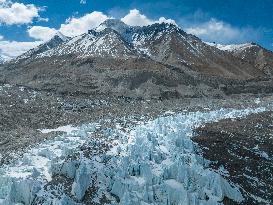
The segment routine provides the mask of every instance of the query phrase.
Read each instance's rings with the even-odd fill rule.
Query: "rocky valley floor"
[[[272,140],[273,130],[273,113],[271,111],[248,115],[246,118],[238,119],[229,119],[221,120],[218,122],[206,124],[196,129],[197,136],[192,139],[202,148],[203,156],[213,162],[210,166],[214,169],[225,168],[228,172],[228,177],[234,182],[240,185],[241,189],[246,193],[246,200],[243,204],[273,204],[273,186],[272,182],[273,164]]]
[[[103,96],[90,97],[82,95],[68,96],[34,90],[5,84],[0,87],[0,133],[1,174],[0,181],[0,204],[77,204],[223,204],[270,204],[272,200],[272,175],[272,154],[270,148],[272,144],[272,96],[237,95],[223,99],[204,98],[159,100],[135,100],[127,98],[111,98]]]

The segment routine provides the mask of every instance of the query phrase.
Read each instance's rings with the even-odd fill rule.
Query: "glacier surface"
[[[101,145],[104,138],[94,140],[93,135],[99,127],[97,123],[83,125],[72,131],[58,136],[54,140],[46,141],[38,145],[27,152],[19,159],[0,168],[0,205],[29,204],[40,204],[69,205],[84,204],[85,196],[88,190],[92,187],[95,191],[92,196],[92,202],[99,205],[102,199],[106,197],[105,203],[111,204],[134,205],[180,205],[184,204],[193,205],[212,205],[221,204],[225,197],[238,202],[243,201],[243,196],[239,188],[232,184],[219,174],[208,168],[208,161],[198,154],[196,146],[191,139],[195,127],[202,125],[202,123],[215,121],[226,118],[242,117],[250,114],[268,110],[272,107],[264,107],[260,108],[251,108],[242,110],[228,109],[221,109],[216,111],[196,112],[187,112],[165,116],[125,129],[118,125],[113,129],[104,130],[104,136],[112,145],[109,151],[86,156],[80,147],[88,145],[92,150]],[[44,187],[57,175],[61,175],[72,181],[69,193],[64,191],[66,187],[60,183],[49,190]]]

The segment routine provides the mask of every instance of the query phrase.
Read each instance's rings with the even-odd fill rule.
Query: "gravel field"
[[[204,158],[212,161],[211,166],[214,170],[219,170],[224,167],[228,172],[227,177],[240,186],[245,195],[246,200],[242,204],[250,205],[259,204],[273,204],[273,149],[273,112],[263,112],[256,114],[252,114],[244,118],[238,119],[229,119],[221,120],[218,122],[206,124],[200,127],[196,130],[197,136],[192,139],[201,147]]]

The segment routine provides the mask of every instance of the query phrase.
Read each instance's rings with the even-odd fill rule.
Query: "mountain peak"
[[[28,51],[17,58],[17,60],[29,58],[33,56],[37,55],[51,49],[56,47],[61,44],[69,40],[70,38],[64,35],[60,32],[58,31],[51,39],[44,43],[39,45],[39,46]]]
[[[163,22],[158,22],[153,24],[152,24],[144,27],[144,30],[148,30],[163,31],[177,30],[177,31],[181,29],[177,26],[177,25],[169,23]]]
[[[113,19],[109,19],[105,20],[102,24],[101,22],[101,25],[114,26],[119,26],[117,25],[122,26],[128,26],[128,25],[124,23],[124,22],[119,19],[115,19],[111,18]]]
[[[68,37],[64,35],[59,31],[58,30],[52,39],[59,38],[63,41],[65,41],[69,40],[69,37]]]
[[[106,20],[98,26],[95,30],[97,31],[101,31],[105,29],[106,28],[110,28],[117,31],[117,32],[121,33],[123,32],[130,27],[131,26],[129,26],[120,20],[118,19],[108,19]]]

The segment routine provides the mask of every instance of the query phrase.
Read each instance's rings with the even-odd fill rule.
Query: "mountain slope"
[[[171,66],[167,66],[147,58],[130,58],[126,59],[122,58],[117,59],[101,57],[86,57],[83,59],[77,57],[77,55],[72,55],[46,57],[33,59],[30,63],[23,61],[19,63],[10,64],[6,67],[0,70],[0,81],[8,82],[12,84],[18,84],[37,89],[46,90],[66,94],[102,95],[113,96],[125,96],[135,98],[158,98],[187,97],[199,97],[208,93],[210,95],[219,95],[218,91],[214,90],[208,86],[203,85],[197,78]]]
[[[53,37],[53,38],[46,42],[42,44],[37,47],[30,50],[18,57],[17,58],[16,60],[28,59],[29,58],[35,57],[40,54],[54,48],[63,43],[69,40],[70,38],[65,36],[59,32]]]
[[[271,77],[273,76],[273,52],[266,49],[255,43],[247,43],[245,44],[230,45],[210,44],[210,45],[214,46],[220,49],[221,50],[227,51],[231,53],[235,56],[248,62],[266,74]]]
[[[234,78],[245,79],[264,75],[252,66],[226,53],[224,53],[213,47],[208,46],[195,36],[187,34],[179,28],[173,25],[163,24],[153,24],[153,25],[146,27],[135,37],[134,42],[147,51],[152,57],[152,58],[158,61],[177,66],[186,65],[193,71],[209,75],[214,75],[229,78]]]

